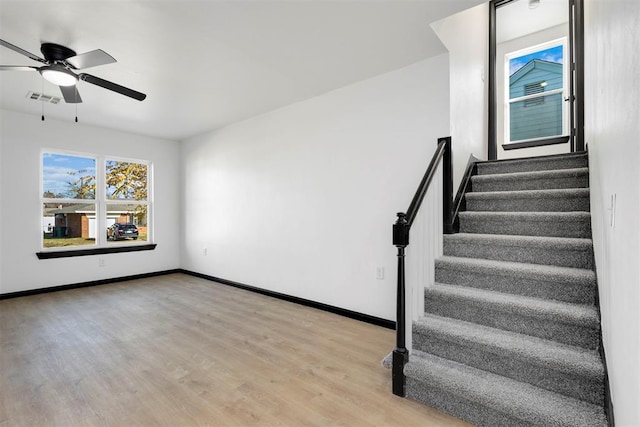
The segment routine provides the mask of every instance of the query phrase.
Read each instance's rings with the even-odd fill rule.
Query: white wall
[[[470,154],[480,159],[487,159],[487,115],[488,107],[487,94],[488,28],[488,2],[454,15],[432,24],[432,27],[449,52],[450,66],[450,108],[452,144],[454,167],[454,193],[458,187],[465,170]]]
[[[587,0],[585,6],[585,106],[586,110],[585,129],[590,161],[591,203],[593,234],[602,318],[604,348],[606,352],[616,424],[620,426],[640,426],[640,166],[640,84],[638,78],[640,67],[640,2],[619,0],[601,1]],[[616,194],[615,225],[611,225],[610,197]]]
[[[176,202],[179,198],[179,146],[177,142],[150,138],[74,123],[72,118],[67,121],[48,120],[41,122],[40,117],[0,110],[2,156],[0,169],[2,202],[0,213],[3,222],[0,246],[3,267],[0,273],[0,294],[166,270],[179,267],[179,229],[180,207]],[[154,166],[155,207],[154,216],[156,250],[148,251],[43,260],[39,260],[34,253],[40,251],[42,239],[40,195],[41,148],[70,150],[151,160]],[[105,267],[98,267],[98,258],[104,259]]]
[[[406,209],[436,146],[438,137],[449,135],[448,57],[443,55],[266,114],[183,142],[181,160],[184,211],[182,265],[186,269],[388,319],[395,319],[395,250],[391,241],[391,228],[397,212]],[[385,280],[376,280],[377,266],[385,268]]]

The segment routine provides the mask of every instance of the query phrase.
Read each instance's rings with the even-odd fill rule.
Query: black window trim
[[[561,144],[569,142],[570,136],[564,135],[566,136],[555,136],[543,138],[533,139],[507,143],[501,145],[504,150],[509,150],[527,148],[537,147],[549,145]]]
[[[81,249],[58,251],[46,251],[36,252],[37,259],[47,259],[64,258],[84,256],[99,255],[116,253],[155,250],[157,244],[153,243],[154,244],[149,244],[126,246],[108,247],[104,247],[88,249]]]

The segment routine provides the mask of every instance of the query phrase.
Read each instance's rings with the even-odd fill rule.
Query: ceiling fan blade
[[[82,103],[82,100],[75,84],[72,86],[59,86],[60,89],[66,103]]]
[[[95,76],[84,73],[81,73],[78,75],[79,79],[87,82],[124,95],[130,97],[139,101],[143,101],[147,95],[136,91],[114,83],[100,78]]]
[[[117,61],[112,56],[100,49],[99,49],[81,54],[67,58],[66,62],[76,69],[82,69],[102,65],[109,64]]]
[[[0,45],[4,46],[31,59],[46,64],[47,62],[46,60],[40,57],[14,45],[4,40],[0,39]]]
[[[18,66],[0,65],[0,70],[3,71],[37,71],[39,67],[27,66]]]

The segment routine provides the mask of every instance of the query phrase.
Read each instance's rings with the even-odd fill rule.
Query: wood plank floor
[[[410,400],[391,395],[390,372],[380,366],[380,360],[394,345],[394,331],[182,274],[172,275],[0,301],[0,426],[122,426],[145,425],[187,426],[194,425],[231,426],[255,425],[260,426],[440,426],[467,425],[460,421]]]

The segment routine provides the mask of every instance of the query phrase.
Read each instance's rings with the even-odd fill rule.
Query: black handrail
[[[408,353],[405,340],[406,331],[405,282],[405,249],[409,242],[409,232],[436,171],[440,161],[444,158],[443,171],[443,217],[445,232],[450,234],[452,207],[452,190],[453,186],[452,169],[451,137],[438,138],[438,146],[406,213],[400,212],[396,222],[393,226],[393,243],[398,249],[397,295],[396,314],[396,346],[393,351],[392,358],[392,389],[394,394],[404,397],[406,380],[404,374],[404,367],[408,361]]]
[[[445,138],[438,139],[438,145],[436,150],[417,190],[406,213],[408,227],[410,228],[414,221],[423,200],[429,187],[431,181],[437,169],[439,163],[446,151],[447,139]]]

